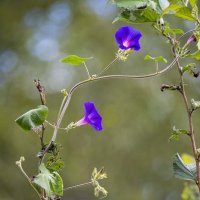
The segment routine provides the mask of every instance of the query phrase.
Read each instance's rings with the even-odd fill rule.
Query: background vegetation
[[[39,148],[39,137],[34,133],[26,134],[15,124],[14,120],[26,111],[40,104],[39,97],[32,80],[39,78],[47,91],[47,104],[50,110],[49,115],[49,121],[54,123],[61,102],[62,96],[59,91],[64,88],[69,89],[77,82],[85,78],[86,74],[82,67],[74,67],[59,63],[59,59],[71,54],[76,54],[82,57],[95,57],[88,64],[91,74],[97,74],[113,59],[118,48],[114,38],[114,34],[117,28],[124,23],[111,24],[117,14],[115,6],[107,4],[106,0],[78,0],[74,1],[60,0],[56,1],[50,0],[43,1],[39,0],[31,1],[22,0],[18,1],[0,0],[0,90],[1,94],[0,103],[0,199],[5,200],[28,199],[37,199],[31,188],[14,163],[22,154],[26,159],[24,166],[30,176],[37,174],[37,160],[36,155]],[[65,168],[61,173],[63,177],[65,187],[85,182],[89,180],[94,167],[104,166],[109,177],[103,184],[109,192],[108,199],[127,200],[131,199],[140,200],[152,199],[157,200],[179,200],[182,182],[172,177],[172,157],[175,152],[183,153],[191,147],[188,139],[183,137],[179,143],[173,142],[169,143],[168,139],[173,126],[187,128],[186,114],[182,105],[182,100],[179,95],[172,91],[160,92],[161,83],[175,83],[174,69],[168,73],[156,78],[141,80],[105,80],[86,85],[77,91],[74,95],[64,120],[63,126],[82,117],[83,113],[83,101],[93,101],[102,115],[104,129],[103,133],[96,133],[88,126],[81,127],[72,131],[68,134],[61,132],[58,137],[58,142],[62,144],[62,157],[65,163]],[[143,33],[142,44],[142,50],[131,55],[126,63],[121,62],[114,65],[108,73],[119,73],[144,74],[155,71],[154,62],[143,61],[143,57],[147,54],[154,56],[164,55],[169,61],[172,59],[168,44],[152,30],[151,24],[143,26],[133,25]],[[66,191],[63,199],[80,200],[94,199],[93,187],[86,187]],[[193,97],[198,99],[200,95],[199,78],[187,76],[188,88],[193,89]],[[191,25],[173,21],[174,29],[178,25],[187,30]],[[196,133],[200,129],[198,111],[194,121]],[[46,130],[46,142],[51,137],[52,128]]]

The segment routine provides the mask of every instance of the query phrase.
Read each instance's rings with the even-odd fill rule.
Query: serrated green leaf
[[[156,22],[159,17],[160,19],[160,15],[154,10],[150,8],[145,9],[142,13],[142,15],[145,19],[146,17],[146,22]]]
[[[117,20],[125,21],[129,23],[137,23],[152,22],[156,22],[160,17],[161,9],[158,4],[157,2],[150,0],[144,0],[140,1],[136,0],[115,0],[114,2],[121,10],[120,16],[115,19],[114,22]]]
[[[167,63],[167,61],[163,56],[153,57],[149,56],[151,55],[146,55],[144,58],[144,60],[151,60],[163,62]]]
[[[188,134],[188,131],[184,129],[176,129],[174,125],[173,129],[173,133],[180,134]]]
[[[44,105],[40,105],[35,109],[33,109],[25,113],[15,120],[18,125],[23,129],[26,131],[28,131],[42,124],[46,119],[48,115],[48,107]]]
[[[55,179],[54,175],[50,173],[48,169],[45,167],[44,163],[41,163],[40,168],[39,166],[40,173],[34,178],[33,182],[38,185],[45,190],[48,196],[48,197],[52,197],[51,196],[53,192],[50,185],[53,184],[55,184]]]
[[[169,137],[169,141],[178,141],[180,139],[179,135],[173,134]]]
[[[128,23],[139,23],[152,22],[156,22],[158,18],[159,20],[160,15],[158,14],[157,13],[157,12],[150,8],[147,8],[143,10],[137,10],[133,11],[127,10],[122,10],[120,15],[117,19],[118,20],[124,21]],[[115,20],[116,22],[116,18]]]
[[[199,200],[199,193],[198,188],[194,182],[194,184],[188,183],[184,183],[184,187],[183,191],[181,195],[182,200]]]
[[[63,169],[64,167],[64,162],[60,159],[55,160],[57,161],[48,161],[47,163],[47,167],[51,172],[55,171],[59,171]]]
[[[63,196],[63,181],[61,177],[57,172],[54,172],[52,173],[54,177],[54,180],[55,181],[51,182],[51,189],[55,195],[59,196]]]
[[[184,164],[183,160],[181,158],[178,153],[174,156],[173,161],[173,172],[175,177],[183,180],[190,180],[196,182],[197,178],[196,173],[196,168],[195,164],[187,164],[189,165]]]
[[[92,59],[92,57],[88,58],[84,58],[74,55],[70,55],[62,59],[61,60],[62,63],[65,63],[73,65],[78,65],[82,64],[88,60]]]

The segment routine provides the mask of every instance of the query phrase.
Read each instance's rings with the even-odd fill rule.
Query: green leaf
[[[55,184],[55,179],[54,175],[50,173],[48,169],[45,167],[44,163],[41,163],[40,168],[39,166],[40,173],[34,178],[33,182],[38,185],[45,190],[48,196],[48,197],[52,197],[51,196],[53,192],[51,188],[50,184]]]
[[[184,164],[191,164],[195,163],[195,161],[194,157],[186,153],[182,153],[184,154],[181,154],[181,159],[183,160]]]
[[[114,3],[121,9],[120,16],[114,19],[113,23],[119,20],[121,20],[130,23],[137,23],[152,22],[156,22],[160,17],[161,9],[157,2],[150,0],[144,0],[140,1],[136,0],[114,0]]]
[[[170,0],[170,3],[173,4],[177,4],[184,5],[183,2],[183,0]]]
[[[181,158],[178,153],[174,156],[173,161],[173,172],[175,177],[183,180],[190,180],[196,182],[197,178],[196,173],[196,165],[194,164],[187,164],[189,165],[184,164],[183,160]]]
[[[138,10],[145,10],[146,8],[150,8],[154,10],[159,13],[161,12],[160,5],[159,7],[158,3],[152,0],[139,0],[141,1],[137,0],[114,0],[113,3],[114,3],[120,8],[121,8],[133,11]]]
[[[169,6],[162,11],[162,15],[169,14],[174,14],[179,11],[179,9],[183,7],[182,5],[178,4],[172,4],[172,2]]]
[[[192,68],[195,68],[196,64],[197,63],[189,63],[191,64],[187,64],[187,65],[183,67],[182,72],[185,73],[186,72],[190,72],[191,73]]]
[[[48,107],[44,105],[40,105],[35,109],[33,109],[25,113],[15,120],[18,125],[23,129],[26,131],[28,131],[42,124],[46,119],[48,115]]]
[[[115,18],[114,21],[115,22],[119,20],[124,21],[128,23],[139,23],[152,22],[156,22],[158,18],[159,20],[160,15],[158,14],[157,13],[157,12],[150,8],[147,8],[143,10],[137,10],[133,11],[127,10],[122,10],[119,17]]]
[[[199,200],[199,193],[198,188],[194,182],[194,184],[188,183],[184,183],[184,187],[183,191],[181,195],[182,200]]]
[[[63,196],[63,181],[61,177],[57,172],[53,172],[54,180],[55,181],[51,182],[51,188],[54,194],[58,196]]]
[[[151,60],[163,62],[167,63],[167,61],[163,56],[153,57],[149,56],[151,55],[146,55],[144,58],[144,60]]]
[[[184,31],[181,29],[171,29],[170,27],[166,27],[164,31],[166,33],[164,34],[169,34],[170,33],[175,35],[178,34],[184,34]]]
[[[159,20],[160,16],[155,10],[154,10],[150,8],[148,8],[144,10],[141,14],[146,20],[146,22],[156,22],[158,18]]]
[[[180,4],[173,4],[171,3],[167,8],[162,11],[162,15],[169,14],[173,14],[178,17],[191,21],[195,21],[195,19],[192,14],[191,10],[187,7]]]
[[[173,130],[169,139],[169,141],[178,140],[180,139],[180,135],[183,134],[187,135],[189,132],[187,130],[181,129],[176,129],[174,125]]]
[[[53,155],[51,159],[51,156],[48,161],[46,167],[47,165],[47,167],[51,172],[54,171],[59,171],[63,169],[64,167],[64,162],[60,159],[56,159],[55,161]]]
[[[88,60],[92,59],[92,57],[88,58],[82,58],[78,56],[74,55],[70,55],[62,59],[61,60],[62,63],[65,63],[73,65],[78,65],[82,64]]]
[[[197,0],[189,0],[189,2],[191,6],[191,7],[195,7],[195,6],[197,2]]]
[[[185,19],[191,21],[195,21],[195,19],[192,15],[191,10],[187,7],[183,7],[179,9],[175,14],[175,16]]]

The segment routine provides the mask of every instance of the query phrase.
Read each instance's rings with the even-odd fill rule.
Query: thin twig
[[[87,73],[89,79],[90,78],[91,78],[89,71],[85,62],[83,62],[83,64]]]
[[[28,181],[29,182],[31,186],[37,194],[39,198],[40,200],[41,198],[40,194],[37,190],[33,185],[31,180],[24,170],[23,171],[22,162],[24,161],[24,157],[21,157],[19,161],[16,161],[16,164],[19,168],[22,173]]]
[[[118,57],[116,57],[113,61],[108,64],[102,71],[103,72],[99,72],[101,73],[97,76],[100,76],[109,69],[112,64],[118,60]]]
[[[40,82],[39,78],[37,81],[35,78],[34,82],[37,89],[40,95],[40,97],[42,105],[45,105],[46,103],[45,90],[44,85],[43,87],[40,83]]]

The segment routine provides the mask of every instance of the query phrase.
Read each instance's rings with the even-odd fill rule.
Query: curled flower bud
[[[193,42],[196,42],[196,37],[192,34],[189,38],[186,43],[188,45]]]
[[[115,36],[116,42],[117,42],[120,49],[125,50],[132,49],[136,51],[140,50],[141,47],[140,46],[139,41],[142,36],[141,32],[137,30],[136,30],[130,26],[125,26],[120,28],[116,31]]]
[[[96,131],[102,131],[103,127],[102,129],[102,118],[98,112],[97,111],[95,107],[94,103],[89,102],[85,102],[84,105],[85,111],[85,115],[82,119],[75,123],[76,126],[79,126],[87,124],[91,125]]]

